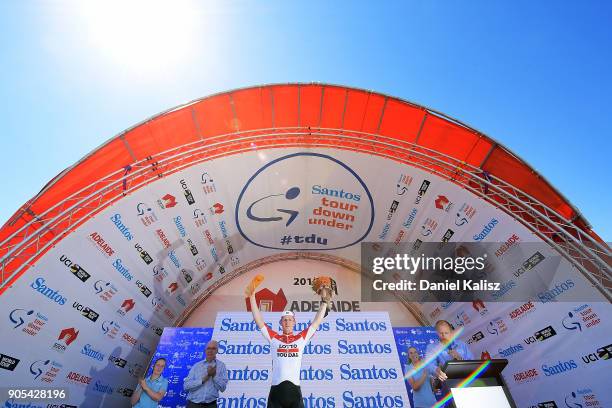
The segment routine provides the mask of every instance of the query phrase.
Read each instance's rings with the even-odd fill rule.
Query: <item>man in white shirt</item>
[[[249,298],[253,317],[261,333],[270,343],[273,360],[272,377],[272,384],[268,398],[267,408],[304,408],[300,385],[300,371],[303,352],[305,347],[318,328],[326,314],[328,298],[324,298],[320,309],[309,327],[299,333],[292,332],[296,323],[294,313],[290,311],[283,312],[280,322],[282,329],[282,334],[278,333],[266,325],[259,310],[255,297],[254,286],[249,286],[246,294]]]

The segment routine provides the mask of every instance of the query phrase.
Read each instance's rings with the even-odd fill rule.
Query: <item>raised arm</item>
[[[254,292],[249,296],[249,298],[250,304],[253,317],[259,329],[262,329],[265,325],[265,323],[258,308]]]
[[[328,307],[326,302],[322,302],[321,306],[314,319],[311,324],[312,331],[316,331],[322,322],[324,318]]]
[[[265,325],[264,321],[259,310],[255,297],[255,290],[260,283],[264,280],[264,276],[257,274],[245,289],[245,294],[249,299],[250,304],[253,317],[259,329],[262,329]]]
[[[315,332],[322,322],[327,313],[330,306],[331,298],[332,294],[331,289],[331,279],[326,277],[320,277],[314,279],[313,286],[313,290],[317,293],[321,295],[321,306],[312,323],[311,322],[311,327]]]

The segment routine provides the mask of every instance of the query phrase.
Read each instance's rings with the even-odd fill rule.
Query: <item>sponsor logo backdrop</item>
[[[388,314],[383,312],[363,312],[359,313],[330,313],[305,349],[301,371],[301,387],[306,407],[357,407],[361,406],[398,407],[411,407],[404,384],[395,341]],[[230,381],[221,401],[222,406],[265,407],[271,382],[272,362],[269,345],[255,326],[250,313],[218,313],[213,337],[220,342],[218,358],[226,364],[230,372]],[[296,313],[297,329],[305,329],[315,313]],[[280,313],[264,313],[264,320],[279,332]]]
[[[169,380],[168,394],[160,403],[160,407],[184,407],[186,403],[186,394],[183,389],[183,380],[188,374],[191,367],[197,362],[205,358],[204,349],[206,343],[213,338],[213,328],[165,328],[153,360],[163,357],[167,359],[167,364],[163,376]],[[407,362],[407,349],[412,346],[416,347],[423,356],[427,346],[438,342],[437,336],[432,327],[397,327],[392,329],[402,370]],[[262,369],[253,368],[247,365],[241,368],[238,364],[242,364],[241,359],[229,365],[231,381],[258,381],[264,377],[269,378],[271,373],[268,368]],[[229,332],[232,327],[236,329],[245,322],[235,317],[222,314],[221,325]],[[303,375],[311,379],[310,387],[316,387],[318,382],[315,378],[330,377],[334,374],[313,370],[308,365],[308,372]],[[242,394],[232,396],[229,389],[227,393],[223,393],[224,403],[234,398],[238,401]],[[316,351],[324,352],[333,348],[309,348],[316,356]],[[410,401],[412,406],[412,397],[409,383],[405,381],[406,387]],[[233,358],[217,357],[225,361],[233,361]],[[228,343],[224,343],[224,351],[229,350]],[[243,402],[251,397],[246,393]],[[349,351],[343,342],[343,351]],[[225,406],[229,406],[234,402],[228,402]],[[235,340],[229,346],[236,345]],[[252,330],[244,330],[250,334]],[[153,371],[150,367],[148,375]],[[252,344],[253,338],[249,338]],[[235,391],[238,387],[232,387]]]
[[[612,367],[612,327],[610,320],[612,305],[600,302],[592,303],[554,302],[491,303],[477,302],[471,303],[423,303],[424,313],[433,320],[446,319],[458,327],[463,326],[462,340],[468,343],[477,358],[505,358],[510,361],[503,374],[518,407],[535,407],[546,402],[551,404],[545,406],[568,408],[593,406],[598,407],[612,406],[612,395],[609,391],[609,372]]]
[[[411,363],[408,357],[408,347],[415,347],[418,351],[422,359],[426,357],[426,350],[429,344],[435,344],[439,343],[438,337],[433,327],[394,327],[393,332],[404,376],[406,373],[406,365]],[[413,403],[412,392],[409,382],[406,379],[405,383],[411,403]]]
[[[166,395],[159,404],[160,407],[185,407],[186,403],[186,393],[183,388],[183,380],[188,374],[191,367],[197,362],[205,359],[205,346],[212,337],[213,328],[165,328],[156,351],[154,360],[161,357],[166,358],[166,367],[162,375],[168,380],[168,390]],[[148,371],[149,376],[152,372],[152,366]]]
[[[130,193],[86,222],[42,256],[4,295],[0,312],[0,353],[7,356],[0,370],[11,385],[34,386],[41,384],[71,388],[71,402],[86,406],[125,405],[136,383],[136,374],[146,366],[165,326],[172,326],[191,301],[235,269],[251,261],[286,250],[328,251],[357,263],[360,259],[359,241],[423,242],[447,240],[487,244],[491,274],[502,274],[508,291],[538,286],[540,272],[518,270],[534,254],[522,254],[516,242],[540,241],[511,217],[456,185],[415,168],[369,155],[325,149],[271,149],[232,156],[192,166]],[[576,322],[575,318],[588,319],[591,314],[579,303],[567,308],[561,302],[514,323],[501,306],[491,308],[490,317],[473,324],[467,335],[481,334],[481,340],[473,345],[477,351],[485,343],[489,352],[502,348],[510,354],[523,339],[534,335],[537,343],[524,344],[537,352],[554,346],[554,354],[523,354],[534,366],[516,367],[516,373],[537,368],[539,381],[586,379],[581,389],[567,388],[568,395],[584,399],[588,388],[601,400],[605,394],[596,380],[611,361],[603,357],[610,337],[609,305],[590,305],[602,323]],[[562,259],[557,273],[548,277],[556,291],[533,293],[536,298],[549,303],[583,291],[593,294],[594,290]],[[528,389],[534,381],[519,374],[521,388]],[[443,313],[440,307],[427,312],[453,318],[455,313]],[[351,402],[364,388],[352,390]],[[557,255],[552,251],[540,254],[548,259]],[[337,404],[343,402],[342,396],[333,395]],[[567,391],[556,388],[559,399]],[[550,325],[557,334],[544,330]],[[512,333],[517,339],[504,339]]]

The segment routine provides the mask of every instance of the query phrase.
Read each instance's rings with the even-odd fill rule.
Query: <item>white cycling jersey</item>
[[[304,348],[316,331],[312,329],[311,325],[300,333],[291,335],[279,334],[266,325],[260,331],[264,337],[270,342],[271,352],[273,358],[272,379],[272,385],[277,385],[286,380],[292,382],[295,386],[300,386],[300,376],[301,362]]]

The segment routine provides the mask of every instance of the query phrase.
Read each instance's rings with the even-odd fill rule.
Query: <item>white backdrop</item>
[[[458,186],[426,172],[379,157],[329,149],[272,149],[234,155],[198,164],[132,192],[76,229],[38,260],[0,299],[0,352],[4,362],[12,362],[0,368],[3,383],[24,386],[52,385],[68,387],[71,393],[70,403],[86,406],[124,406],[142,367],[147,363],[159,339],[160,327],[170,326],[192,300],[234,268],[280,251],[324,251],[360,263],[359,241],[439,241],[452,230],[451,241],[468,241],[488,243],[490,263],[510,282],[521,258],[510,253],[495,256],[501,244],[515,235],[523,242],[541,241],[510,216]],[[552,324],[559,335],[523,352],[523,357],[539,370],[545,365],[572,360],[580,367],[552,377],[541,375],[533,382],[522,382],[514,389],[524,407],[540,399],[554,399],[561,407],[566,397],[605,401],[605,374],[611,361],[602,359],[586,364],[574,353],[597,353],[597,349],[610,343],[604,335],[610,333],[609,304],[591,306],[602,322],[578,332],[565,329],[560,322],[581,305],[559,303],[537,309],[531,317],[511,323],[504,308],[487,305],[490,311],[483,325],[498,317],[515,332],[518,337],[531,337],[534,331]],[[563,300],[578,293],[595,293],[593,288],[563,260],[563,274],[554,278],[561,282],[571,279],[573,286],[556,299]],[[431,319],[455,315],[439,306],[424,306]],[[539,279],[537,272],[516,279],[515,287],[528,287]],[[500,347],[508,347],[507,339],[491,338],[487,349],[491,354]],[[567,387],[546,387],[560,379],[569,381]],[[550,344],[554,354],[539,353]],[[576,386],[569,388],[570,380],[576,380]],[[476,329],[478,320],[471,318]]]

